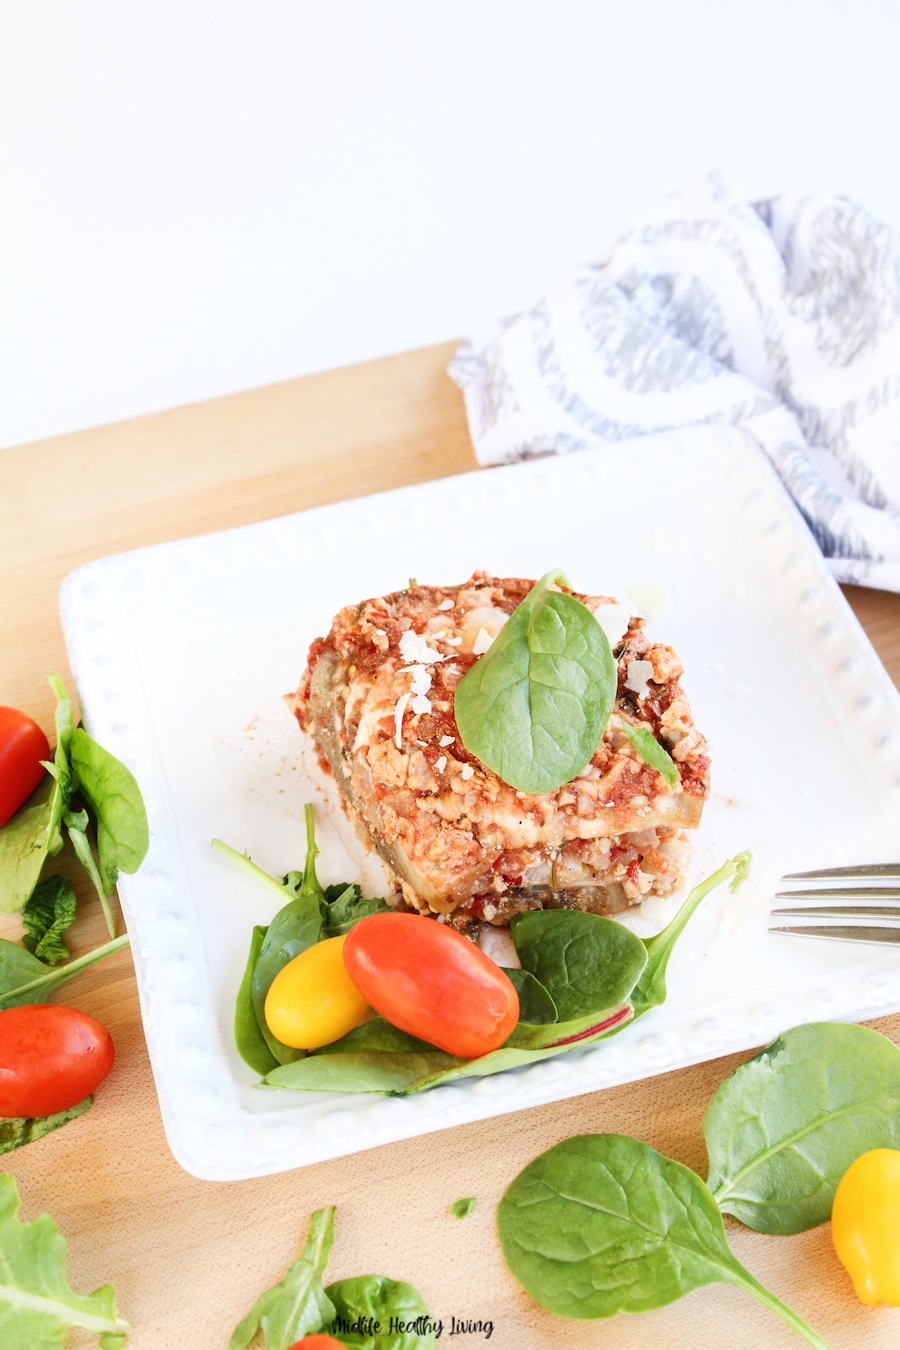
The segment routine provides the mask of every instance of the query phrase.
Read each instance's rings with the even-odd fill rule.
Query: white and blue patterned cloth
[[[754,205],[739,201],[723,178],[713,175],[693,189],[664,200],[620,239],[605,262],[578,266],[532,309],[500,324],[481,341],[467,340],[454,357],[449,372],[463,389],[472,437],[480,463],[493,464],[590,447],[650,433],[712,423],[738,424],[764,448],[808,522],[837,580],[900,591],[900,236],[844,198],[780,196]]]

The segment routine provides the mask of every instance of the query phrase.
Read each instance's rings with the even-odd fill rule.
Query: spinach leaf
[[[413,1085],[430,1081],[455,1067],[471,1065],[478,1061],[457,1060],[441,1051],[435,1049],[422,1052],[408,1051],[354,1051],[325,1055],[316,1054],[279,1067],[266,1075],[265,1086],[305,1091],[402,1094],[415,1089]]]
[[[272,982],[281,969],[304,950],[322,940],[324,935],[322,909],[322,903],[315,895],[301,894],[278,912],[268,927],[250,980],[250,996],[257,1023],[270,1051],[280,1064],[290,1063],[304,1056],[306,1052],[286,1046],[273,1036],[265,1021],[265,1000]]]
[[[24,1118],[0,1118],[0,1154],[6,1153],[35,1141],[81,1115],[93,1104],[93,1096],[88,1096],[82,1101],[69,1109],[46,1117]]]
[[[325,1291],[335,1308],[335,1317],[325,1331],[353,1350],[433,1350],[436,1344],[435,1325],[417,1291],[408,1284],[377,1275],[365,1275],[336,1282],[328,1286]]]
[[[65,1269],[65,1242],[51,1218],[44,1214],[31,1223],[21,1223],[16,1216],[20,1201],[13,1178],[9,1173],[0,1175],[0,1251],[3,1255],[0,1277],[0,1322],[3,1332],[3,1350],[59,1350],[68,1327],[77,1326],[97,1335],[102,1350],[120,1350],[125,1344],[130,1325],[118,1316],[114,1291],[109,1284],[86,1296],[76,1294],[69,1285]]]
[[[722,883],[731,878],[730,891],[734,893],[748,876],[752,860],[752,853],[745,851],[726,862],[723,866],[693,889],[673,919],[660,933],[644,942],[649,957],[646,967],[631,996],[635,1018],[664,1003],[667,995],[666,976],[668,962],[675,944],[702,900]]]
[[[49,776],[40,783],[26,803],[0,829],[0,912],[12,913],[22,909],[35,887],[55,836],[54,811],[58,796],[57,783]]]
[[[459,1199],[452,1204],[450,1208],[454,1217],[461,1219],[468,1216],[476,1207],[476,1197],[467,1197]]]
[[[542,1025],[556,1023],[559,1019],[557,1007],[547,989],[535,976],[525,969],[503,968],[506,974],[516,990],[519,1000],[519,1022],[531,1025]]]
[[[597,749],[613,708],[617,685],[617,668],[606,635],[589,609],[568,593],[548,589],[554,581],[566,579],[558,569],[544,575],[514,611],[486,653],[463,676],[456,688],[454,707],[459,733],[466,748],[514,788],[535,794],[553,792],[584,769]]]
[[[85,800],[95,824],[100,872],[104,891],[108,896],[114,892],[119,871],[132,874],[141,866],[149,847],[149,830],[145,807],[138,784],[127,767],[79,727],[74,730],[71,738],[70,761],[78,782],[79,792]]]
[[[266,926],[254,926],[249,956],[236,1001],[234,1020],[234,1032],[236,1047],[244,1062],[263,1077],[280,1063],[271,1052],[257,1020],[253,1007],[251,992],[252,976],[267,930]]]
[[[701,1286],[715,1282],[733,1284],[754,1295],[818,1350],[828,1350],[825,1341],[768,1291],[737,1261],[727,1244],[722,1217],[709,1190],[692,1171],[633,1138],[612,1133],[569,1138],[537,1158],[523,1170],[506,1191],[498,1210],[497,1224],[504,1257],[512,1273],[539,1304],[558,1315],[575,1318],[603,1318],[621,1311],[638,1312],[662,1307]]]
[[[674,786],[679,780],[679,773],[674,760],[646,726],[633,726],[624,717],[619,719],[621,727],[642,760],[662,775],[670,785]]]
[[[346,934],[360,920],[374,914],[392,912],[390,907],[383,898],[363,899],[358,886],[350,885],[342,889],[336,897],[328,902],[325,914],[325,936],[329,938]],[[328,901],[328,892],[338,888],[328,887],[325,894]]]
[[[639,937],[612,919],[577,910],[536,910],[514,916],[509,927],[522,967],[540,981],[554,1002],[561,1022],[571,1021],[617,1005],[627,1000],[648,962],[647,949]]]
[[[52,965],[66,959],[69,953],[62,936],[75,920],[77,903],[75,894],[68,882],[62,876],[54,875],[38,883],[25,906],[22,915],[24,930],[23,943],[26,948],[40,959]]]
[[[396,1027],[380,1015],[376,1015],[354,1028],[338,1040],[310,1052],[314,1056],[364,1051],[403,1051],[426,1052],[436,1051],[436,1047]]]
[[[124,935],[62,966],[49,967],[20,945],[0,938],[0,1010],[19,1005],[44,1002],[57,987],[86,968],[129,945],[129,936]]]
[[[306,1335],[321,1331],[335,1317],[335,1308],[324,1289],[322,1279],[332,1244],[334,1207],[330,1206],[313,1213],[307,1243],[299,1259],[290,1266],[281,1282],[264,1293],[234,1331],[230,1340],[230,1350],[244,1350],[260,1331],[266,1350],[287,1350]]]
[[[866,1027],[834,1023],[817,1023],[792,1028],[738,1069],[719,1087],[706,1113],[704,1129],[710,1161],[708,1183],[720,1208],[760,1233],[794,1234],[829,1220],[836,1187],[845,1171],[861,1154],[875,1148],[900,1148],[900,1049],[879,1033]]]

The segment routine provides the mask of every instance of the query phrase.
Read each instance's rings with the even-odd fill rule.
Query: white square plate
[[[62,621],[89,730],[133,769],[143,788],[151,823],[152,849],[140,873],[119,883],[134,953],[144,1024],[168,1138],[178,1162],[201,1179],[234,1180],[284,1170],[414,1135],[594,1090],[763,1043],[788,1026],[821,1018],[858,1020],[900,1007],[900,953],[881,948],[773,937],[766,930],[775,881],[784,872],[855,861],[890,861],[900,856],[900,699],[774,472],[757,448],[738,432],[706,429],[456,477],[94,562],[68,576],[61,592]],[[680,651],[694,715],[713,748],[713,792],[697,836],[692,883],[744,848],[754,850],[754,876],[736,897],[721,888],[696,914],[670,962],[668,1003],[608,1042],[498,1076],[455,1083],[404,1099],[260,1091],[235,1051],[231,1031],[233,1006],[254,925],[272,918],[270,895],[212,852],[209,840],[218,835],[276,875],[303,864],[302,803],[317,799],[323,882],[362,877],[379,884],[340,812],[318,786],[302,736],[280,697],[297,686],[310,642],[345,603],[401,588],[412,573],[425,582],[458,584],[479,566],[498,575],[536,576],[561,565],[579,591],[627,596],[635,586],[664,586],[672,603],[649,631]],[[646,935],[665,919],[657,900],[627,920]]]

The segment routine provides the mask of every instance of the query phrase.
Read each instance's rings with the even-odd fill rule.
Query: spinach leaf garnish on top
[[[497,1212],[497,1224],[504,1257],[511,1271],[533,1298],[550,1311],[569,1318],[606,1318],[620,1311],[639,1312],[662,1307],[703,1285],[721,1281],[745,1289],[818,1350],[829,1350],[825,1341],[758,1281],[735,1257],[728,1246],[721,1214],[709,1189],[688,1167],[664,1157],[637,1139],[613,1133],[569,1138],[536,1158],[510,1183]]]
[[[706,1111],[704,1129],[709,1157],[708,1184],[720,1208],[759,1232],[790,1235],[828,1221],[837,1185],[846,1170],[861,1154],[876,1148],[900,1149],[900,1048],[872,1028],[838,1023],[815,1023],[792,1028],[733,1073],[719,1088]]]
[[[465,674],[455,689],[454,710],[460,736],[467,749],[515,789],[537,794],[555,791],[587,767],[600,742],[614,705],[618,673],[606,634],[588,608],[568,592],[549,589],[554,582],[568,584],[562,571],[555,569],[545,574],[515,609],[487,651]]]

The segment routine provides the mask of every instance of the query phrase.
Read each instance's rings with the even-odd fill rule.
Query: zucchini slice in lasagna
[[[679,681],[683,668],[673,648],[649,641],[639,620],[609,597],[578,595],[606,630],[618,667],[618,688],[613,713],[597,751],[583,773],[554,792],[536,796],[513,789],[464,748],[454,718],[454,692],[459,680],[485,650],[535,582],[476,573],[461,586],[417,586],[342,609],[327,636],[313,642],[302,683],[288,702],[336,778],[346,811],[362,836],[374,845],[395,880],[400,906],[439,916],[464,932],[483,922],[503,927],[517,911],[561,906],[612,915],[651,895],[666,895],[680,879],[688,846],[684,831],[697,828],[709,789],[709,747],[694,723]],[[675,785],[641,758],[622,728],[624,722],[649,729],[679,768]]]

